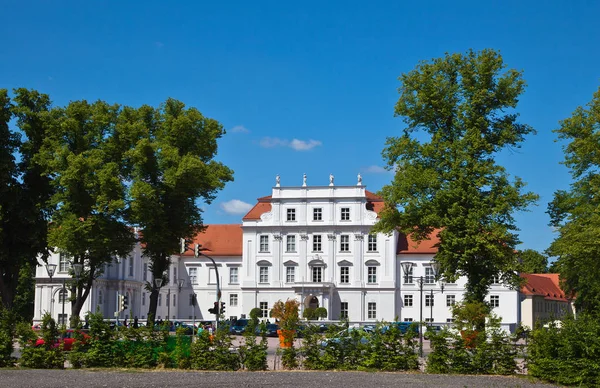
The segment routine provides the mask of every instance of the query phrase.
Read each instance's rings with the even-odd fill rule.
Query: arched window
[[[99,290],[98,293],[98,303],[99,305],[103,304],[103,295],[102,290]]]

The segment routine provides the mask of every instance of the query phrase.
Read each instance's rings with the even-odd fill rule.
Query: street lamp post
[[[154,284],[158,291],[158,293],[157,297],[160,297],[160,290],[162,286],[163,280],[162,278],[155,278],[154,280]]]
[[[214,259],[211,257],[203,253],[202,252],[201,244],[196,244],[196,246],[194,252],[196,257],[203,256],[209,259],[212,263],[215,269],[216,278],[217,304],[217,308],[221,309],[220,308],[221,291],[220,286],[220,280],[219,275],[218,268]],[[218,329],[219,316],[218,315],[216,316],[215,331]]]
[[[423,331],[422,327],[423,317],[423,286],[425,282],[425,276],[420,276],[415,278],[418,284],[420,293],[420,301],[419,336],[419,356],[423,358]],[[412,276],[412,269],[415,263],[409,262],[405,262],[401,264],[405,274],[405,283],[408,283],[409,276],[413,277]],[[434,277],[438,277],[437,276],[440,267],[438,262],[433,262],[431,266],[434,273]],[[433,290],[431,290],[431,297],[430,301],[431,313],[431,320],[433,320]],[[443,285],[442,287],[442,293],[443,291]]]
[[[52,279],[54,274],[56,270],[57,265],[55,264],[46,264],[46,270],[50,279],[50,283],[52,283]],[[52,286],[51,288],[51,293],[50,298],[51,296],[51,302],[53,302],[52,291]]]

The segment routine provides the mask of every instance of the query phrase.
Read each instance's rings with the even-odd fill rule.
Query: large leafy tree
[[[526,249],[518,252],[520,263],[520,272],[529,273],[544,273],[548,272],[548,257],[545,255],[535,250],[531,249]]]
[[[565,157],[564,163],[570,170],[573,180],[569,190],[561,190],[556,192],[548,210],[551,217],[551,226],[557,229],[558,235],[547,252],[559,259],[552,265],[559,270],[565,291],[576,296],[575,305],[577,309],[596,314],[600,313],[600,182],[600,88],[586,107],[578,107],[570,117],[560,122],[560,126],[556,131],[560,139],[567,142],[564,147]]]
[[[217,191],[223,188],[225,183],[233,179],[233,172],[223,164],[214,160],[217,152],[217,141],[224,133],[223,126],[213,119],[204,117],[196,108],[186,109],[182,102],[173,99],[169,99],[157,109],[144,106],[136,112],[142,125],[136,127],[144,129],[134,147],[127,155],[132,169],[130,190],[131,210],[131,219],[142,231],[140,238],[145,256],[149,258],[153,278],[163,278],[170,263],[171,256],[180,252],[179,238],[191,238],[203,228],[200,200],[209,204],[215,197]],[[151,290],[148,317],[148,323],[153,323],[156,311],[159,290],[152,281],[146,286]]]
[[[49,97],[36,91],[21,88],[16,90],[11,103],[6,90],[0,90],[2,105],[2,117],[0,121],[2,144],[1,190],[6,190],[1,196],[3,228],[0,247],[0,265],[2,272],[0,279],[0,288],[2,296],[2,302],[5,306],[16,308],[19,315],[25,319],[33,314],[33,284],[30,280],[35,270],[38,256],[45,258],[47,254],[47,225],[52,209],[47,203],[52,191],[49,179],[41,174],[42,169],[34,160],[40,149],[52,123]],[[10,133],[7,122],[14,118],[18,133]],[[16,154],[20,160],[16,163]]]
[[[524,183],[518,178],[510,179],[504,168],[496,163],[494,155],[506,148],[516,148],[533,129],[527,125],[519,123],[514,109],[525,86],[521,71],[507,70],[500,54],[494,50],[472,51],[462,54],[448,54],[443,57],[420,63],[415,69],[401,76],[400,96],[395,108],[396,116],[402,116],[406,126],[401,135],[388,139],[383,154],[389,168],[396,170],[393,182],[382,189],[381,193],[387,204],[376,227],[382,231],[400,230],[418,240],[426,239],[432,233],[439,233],[440,240],[435,260],[440,263],[443,276],[450,281],[462,276],[467,276],[466,297],[468,301],[483,301],[494,278],[499,275],[505,283],[516,285],[519,280],[517,275],[518,259],[514,249],[518,242],[513,212],[524,209],[538,198],[533,193],[523,192]]]
[[[91,104],[86,101],[73,101],[63,108],[53,108],[51,113],[55,121],[37,158],[38,163],[43,166],[45,175],[50,178],[55,192],[50,201],[55,210],[48,230],[48,243],[62,253],[70,256],[72,264],[82,264],[84,269],[77,282],[71,282],[71,317],[78,316],[91,288],[94,279],[101,275],[105,264],[112,262],[115,255],[124,256],[129,254],[135,240],[133,232],[127,223],[126,214],[124,152],[127,148],[128,125],[119,121],[120,107],[100,101]]]

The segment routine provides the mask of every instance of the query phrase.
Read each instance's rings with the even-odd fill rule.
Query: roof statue
[[[329,176],[329,186],[334,186],[334,176],[335,175],[331,174]]]
[[[305,172],[303,175],[303,182],[302,187],[306,187],[307,185],[307,176]]]
[[[361,186],[362,184],[362,177],[360,173],[358,173],[357,180],[358,178],[357,186]]]
[[[278,173],[276,176],[276,187],[280,187],[280,176]]]

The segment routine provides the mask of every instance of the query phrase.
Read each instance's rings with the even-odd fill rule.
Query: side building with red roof
[[[524,280],[524,284],[521,288],[521,306],[522,324],[530,328],[534,328],[536,323],[559,319],[565,315],[575,313],[573,302],[574,298],[568,295],[561,289],[560,284],[559,274],[555,273],[546,273],[542,274],[520,274]]]

